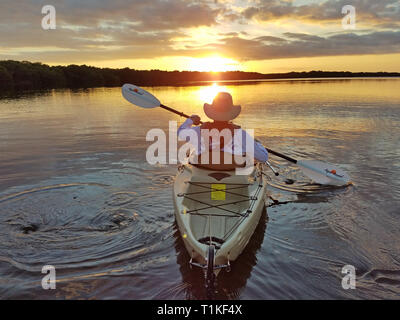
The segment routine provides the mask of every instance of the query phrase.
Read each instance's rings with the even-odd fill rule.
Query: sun
[[[220,92],[227,92],[232,91],[227,88],[227,87],[219,85],[220,84],[214,83],[212,85],[208,86],[200,87],[198,91],[196,93],[200,101],[211,104],[215,96]]]
[[[207,56],[209,57],[195,58],[191,58],[188,64],[188,70],[192,71],[213,72],[236,71],[241,69],[240,63],[232,59],[227,58],[219,56]]]

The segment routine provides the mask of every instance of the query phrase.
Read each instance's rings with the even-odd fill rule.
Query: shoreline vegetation
[[[116,69],[106,68],[100,68],[84,65],[50,66],[38,62],[36,63],[25,61],[4,60],[0,62],[0,93],[62,88],[71,88],[116,87],[121,86],[125,83],[133,83],[140,86],[174,86],[187,85],[195,83],[213,81],[230,81],[288,79],[328,78],[387,77],[400,77],[400,73],[396,72],[366,72],[322,71],[297,72],[264,74],[255,72],[232,71],[222,72],[176,71],[146,70],[138,70],[127,68]]]

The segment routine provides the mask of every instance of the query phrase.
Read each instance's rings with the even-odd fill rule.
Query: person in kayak
[[[194,131],[196,134],[198,143],[195,147],[195,153],[198,158],[194,163],[204,166],[211,169],[231,169],[236,166],[233,155],[245,156],[246,152],[246,143],[254,143],[254,148],[253,161],[266,162],[268,159],[268,152],[259,142],[254,140],[247,132],[231,122],[234,119],[241,113],[241,106],[233,104],[232,96],[226,92],[219,92],[211,104],[204,103],[204,113],[214,122],[207,122],[200,124],[200,117],[197,115],[193,115],[189,118],[179,127],[177,132],[178,136],[183,135],[187,137],[188,132],[185,130]],[[205,162],[203,157],[207,152],[209,155],[216,150],[221,152],[217,163],[208,156]],[[203,131],[218,133],[218,138],[213,139],[215,135],[208,135],[209,139],[208,143],[204,138]],[[224,163],[227,153],[232,155],[230,162]],[[230,133],[230,137],[220,134],[228,131],[224,129],[228,129]],[[236,135],[241,135],[241,139],[235,139]]]

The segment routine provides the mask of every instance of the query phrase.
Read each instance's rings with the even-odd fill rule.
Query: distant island
[[[278,79],[321,78],[362,77],[400,77],[400,73],[394,72],[364,72],[324,71],[295,72],[266,74],[254,72],[231,71],[225,72],[168,71],[154,70],[138,70],[127,68],[117,69],[92,67],[85,65],[49,66],[45,64],[22,61],[5,60],[0,62],[0,92],[50,89],[61,88],[81,88],[104,87],[114,87],[121,86],[125,83],[132,83],[141,86],[167,86],[188,85],[195,82],[218,81],[232,81]]]

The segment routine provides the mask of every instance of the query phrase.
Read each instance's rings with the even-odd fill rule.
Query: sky
[[[238,70],[268,73],[317,70],[342,71],[400,71],[400,0],[241,0],[204,0],[200,1],[178,0],[22,0],[0,0],[0,59],[25,60],[53,65],[84,64],[102,67],[146,69],[216,71]],[[42,20],[46,15],[41,12],[44,5],[53,5],[56,11],[56,29],[42,29]],[[343,29],[342,21],[346,14],[341,13],[345,4],[355,7],[355,29]]]

